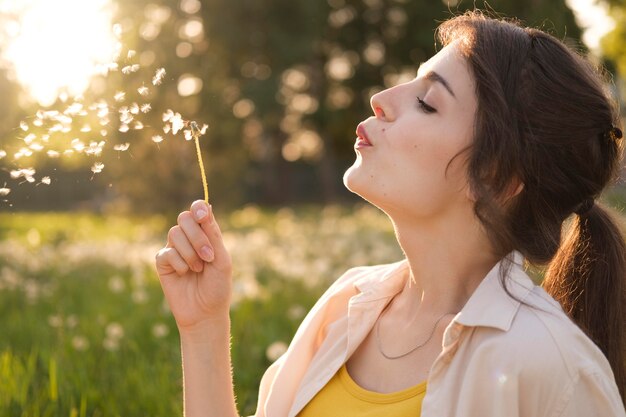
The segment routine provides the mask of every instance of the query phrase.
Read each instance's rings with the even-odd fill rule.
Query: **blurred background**
[[[86,208],[103,212],[175,212],[202,195],[194,145],[163,131],[162,114],[168,109],[211,126],[201,142],[206,159],[211,196],[217,206],[233,208],[249,203],[276,206],[297,203],[341,203],[357,201],[341,184],[342,174],[353,160],[354,127],[371,113],[368,100],[373,93],[414,76],[417,66],[435,53],[434,32],[437,22],[473,6],[473,1],[367,0],[294,1],[290,0],[165,0],[153,3],[147,0],[63,0],[53,3],[40,0],[2,1],[0,28],[0,144],[1,156],[0,184],[11,190],[0,210],[62,210]],[[622,2],[594,0],[493,0],[489,6],[506,16],[515,16],[532,26],[541,27],[589,54],[613,72],[618,88],[624,89],[620,76],[626,73],[626,7]],[[151,111],[133,116],[142,126],[124,131],[116,116],[133,105],[150,104]],[[29,183],[24,175],[12,179],[11,170],[35,168],[36,173]],[[108,125],[87,109],[107,105]],[[153,86],[150,80],[158,67],[166,70],[161,86]],[[63,116],[47,120],[44,111],[57,111]],[[97,161],[105,167],[94,176],[90,169]],[[129,145],[126,151],[116,150],[115,145]],[[162,142],[150,140],[160,134]],[[90,146],[101,152],[88,153]]]
[[[194,142],[185,140],[174,120],[180,118],[210,125],[200,141],[208,176],[210,196],[234,259],[233,358],[239,408],[243,415],[254,413],[259,380],[267,366],[284,351],[301,319],[328,284],[351,266],[399,260],[401,255],[386,217],[345,190],[341,175],[354,160],[355,125],[370,115],[369,97],[377,91],[414,77],[418,66],[435,52],[434,31],[440,21],[482,3],[464,0],[54,0],[0,0],[0,416],[96,416],[175,415],[181,413],[180,355],[176,331],[151,264],[178,212],[203,195]],[[556,35],[610,71],[616,97],[626,98],[626,4],[618,0],[491,0],[488,7]],[[620,213],[624,208],[621,181],[602,197]]]

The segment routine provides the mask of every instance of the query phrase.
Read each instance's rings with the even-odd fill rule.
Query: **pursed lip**
[[[369,139],[363,123],[361,123],[357,126],[356,130],[356,134],[358,138],[357,143],[358,146],[373,146],[370,140]]]

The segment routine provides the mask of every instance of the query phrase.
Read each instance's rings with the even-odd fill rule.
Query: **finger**
[[[200,201],[196,201],[192,206],[192,212],[196,221],[199,222],[202,229],[208,238],[213,249],[214,253],[214,264],[221,264],[225,266],[230,264],[230,256],[224,244],[221,231],[217,222],[214,217],[212,206]]]
[[[174,247],[180,255],[193,271],[198,272],[202,271],[204,264],[202,260],[200,259],[180,226],[175,226],[170,229],[168,236],[168,241],[170,242],[170,246]]]
[[[209,241],[210,240],[188,210],[180,214],[178,218],[178,223],[197,254],[200,258],[207,262],[211,262],[213,259],[213,250]]]
[[[184,259],[183,259],[175,248],[167,247],[160,250],[157,255],[157,272],[161,275],[168,274],[175,271],[180,277],[189,271],[189,266]]]

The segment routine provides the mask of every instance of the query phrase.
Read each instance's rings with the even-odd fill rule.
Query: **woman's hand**
[[[192,331],[206,322],[228,318],[232,286],[232,265],[230,256],[224,246],[220,229],[213,215],[211,206],[199,199],[191,205],[190,211],[183,211],[178,217],[178,224],[169,230],[167,244],[156,256],[156,266],[161,285],[180,332]]]

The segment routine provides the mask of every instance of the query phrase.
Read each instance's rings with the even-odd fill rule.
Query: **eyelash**
[[[419,105],[425,113],[435,113],[436,111],[437,110],[429,105],[418,96],[419,97],[416,97],[419,104]]]

